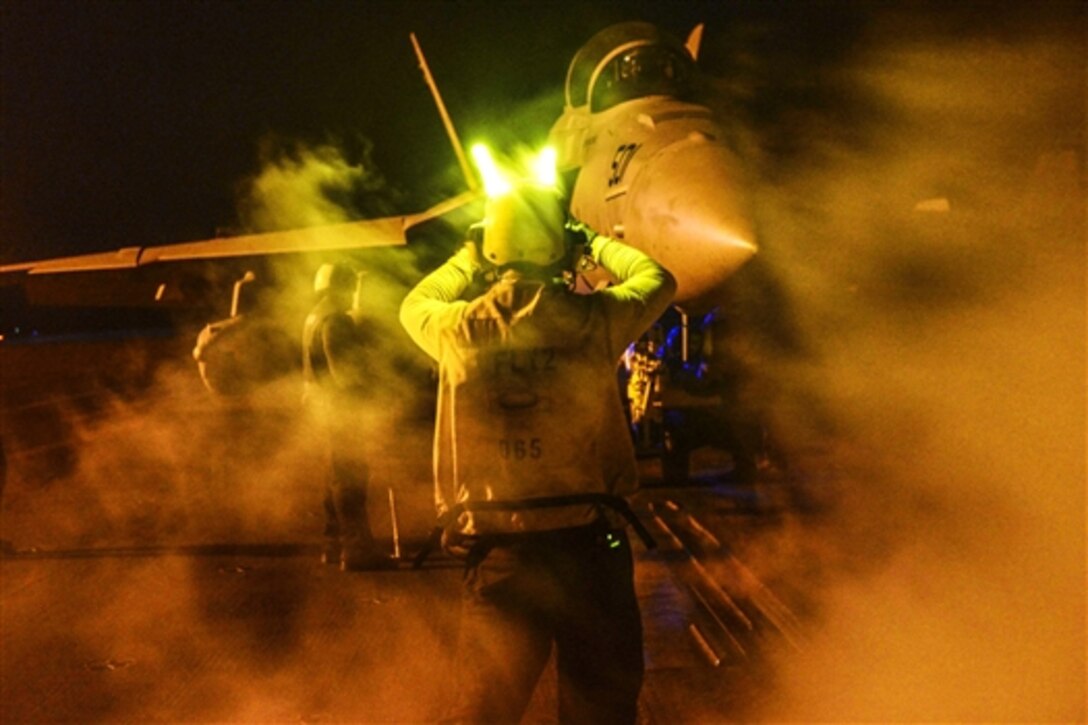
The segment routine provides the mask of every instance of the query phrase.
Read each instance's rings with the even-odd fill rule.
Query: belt
[[[462,502],[452,507],[439,517],[438,525],[434,528],[413,562],[413,568],[419,568],[434,549],[440,544],[443,532],[464,512],[507,511],[526,510],[582,504],[597,504],[611,509],[622,516],[632,527],[647,549],[656,549],[656,541],[634,513],[625,499],[616,495],[600,493],[583,493],[505,501],[486,500]]]

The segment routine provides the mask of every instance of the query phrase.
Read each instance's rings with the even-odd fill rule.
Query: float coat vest
[[[401,308],[401,322],[413,339],[439,363],[439,387],[434,446],[436,502],[440,517],[455,505],[473,501],[509,501],[587,493],[622,495],[635,490],[636,462],[617,387],[617,363],[624,349],[659,317],[675,293],[675,282],[668,273],[645,254],[610,239],[598,237],[594,250],[599,263],[618,279],[617,285],[586,296],[574,293],[560,281],[534,279],[509,270],[482,295],[471,301],[457,300],[472,281],[474,271],[466,253],[460,253],[419,283],[407,296]],[[588,524],[600,516],[599,507],[587,503],[554,508],[462,513],[454,528],[465,535],[546,530]]]

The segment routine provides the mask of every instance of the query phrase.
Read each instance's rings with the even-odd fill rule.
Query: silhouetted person
[[[325,543],[322,559],[327,563],[337,563],[345,571],[389,567],[393,562],[380,551],[374,540],[367,515],[367,487],[369,480],[369,466],[364,453],[367,435],[360,410],[366,379],[366,346],[349,311],[357,275],[344,264],[325,264],[316,272],[314,286],[319,301],[306,318],[302,335],[304,399],[320,428],[328,450],[329,469],[325,491],[324,506],[326,514]]]
[[[758,458],[762,451],[762,429],[755,411],[745,401],[744,389],[748,374],[743,361],[730,348],[733,331],[719,309],[714,308],[688,330],[688,360],[683,359],[680,326],[674,327],[667,336],[663,350],[664,361],[670,384],[681,389],[694,398],[706,400],[706,404],[689,406],[665,414],[676,418],[670,426],[672,444],[682,450],[685,462],[683,476],[687,476],[686,457],[697,448],[710,445],[730,453],[733,464],[731,478],[735,483],[751,484],[756,480]]]
[[[633,585],[633,559],[621,518],[609,505],[630,512],[621,496],[636,489],[636,462],[617,388],[616,369],[622,351],[664,311],[676,289],[672,276],[647,256],[610,238],[595,237],[591,256],[618,280],[617,285],[589,295],[575,294],[563,276],[573,263],[560,200],[552,189],[522,185],[512,193],[489,200],[479,251],[470,243],[412,289],[401,306],[400,320],[411,336],[440,366],[435,438],[436,503],[448,550],[467,557],[456,668],[459,682],[454,721],[517,723],[555,644],[557,649],[560,722],[634,722],[644,672],[640,615]],[[496,279],[485,292],[467,302],[459,299],[482,268]]]

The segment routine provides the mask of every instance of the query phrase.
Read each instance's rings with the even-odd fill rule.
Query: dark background
[[[618,20],[647,19],[682,37],[699,21],[707,24],[701,64],[741,122],[766,129],[768,150],[786,158],[803,145],[788,133],[772,140],[769,129],[786,126],[799,107],[827,109],[845,123],[856,123],[859,101],[823,78],[852,60],[857,39],[881,25],[899,40],[915,35],[1018,37],[1083,27],[1084,4],[999,2],[931,3],[768,2],[251,2],[72,2],[7,0],[3,3],[0,138],[0,262],[207,238],[238,227],[239,183],[259,170],[263,148],[294,143],[333,143],[351,163],[365,164],[381,179],[380,189],[352,208],[360,216],[416,210],[458,188],[461,182],[454,157],[412,51],[408,33],[416,33],[462,138],[541,140],[561,110],[562,82],[571,56],[594,32]]]

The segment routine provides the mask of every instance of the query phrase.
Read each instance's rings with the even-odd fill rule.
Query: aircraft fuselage
[[[583,116],[576,155],[582,161],[571,194],[571,213],[599,233],[618,238],[652,256],[675,275],[679,284],[677,302],[682,303],[701,298],[714,290],[755,253],[754,232],[745,204],[739,161],[721,139],[722,133],[708,108],[661,95],[631,100],[590,116]],[[563,132],[562,119],[556,128]]]

